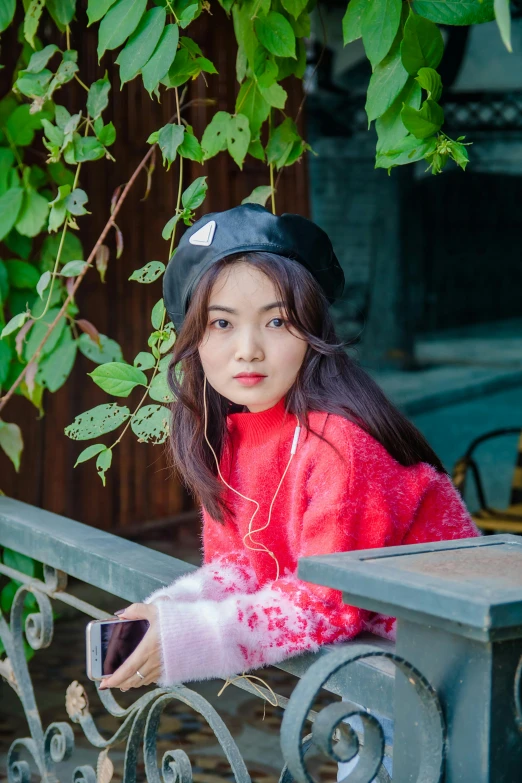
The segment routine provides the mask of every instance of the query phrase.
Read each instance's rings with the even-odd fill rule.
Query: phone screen
[[[113,674],[135,649],[143,638],[149,627],[149,622],[145,620],[122,620],[117,622],[100,623],[101,645],[102,660],[101,664],[102,676]]]

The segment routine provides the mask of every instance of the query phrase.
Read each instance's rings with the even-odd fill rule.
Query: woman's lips
[[[244,375],[242,376],[235,376],[235,380],[237,380],[241,385],[246,386],[251,386],[255,385],[264,380],[266,376],[262,375]]]

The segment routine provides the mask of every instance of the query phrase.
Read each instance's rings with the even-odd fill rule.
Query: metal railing
[[[0,545],[44,562],[44,579],[38,580],[2,564],[0,573],[22,583],[15,595],[9,619],[0,616],[0,638],[7,652],[0,664],[0,674],[20,698],[28,722],[29,736],[15,739],[8,752],[9,780],[13,783],[29,783],[35,769],[43,782],[53,783],[60,779],[60,764],[74,756],[74,736],[70,722],[56,722],[43,727],[24,652],[24,636],[35,651],[51,645],[53,634],[52,601],[69,604],[90,618],[102,618],[111,616],[67,591],[67,576],[72,576],[130,602],[142,601],[147,594],[195,568],[183,561],[7,497],[0,497]],[[408,776],[394,776],[397,781],[441,782],[447,749],[443,710],[436,691],[404,654],[398,655],[394,644],[366,634],[349,643],[324,647],[317,653],[298,656],[279,664],[279,668],[296,676],[296,686],[289,700],[276,693],[278,706],[285,710],[281,732],[281,746],[286,763],[279,783],[314,781],[307,768],[307,750],[313,746],[338,763],[357,757],[357,766],[345,780],[363,783],[390,781],[383,762],[385,752],[382,728],[373,714],[394,718],[405,698],[399,678],[416,704],[411,737],[423,752],[407,764]],[[249,783],[249,772],[234,739],[214,707],[198,693],[182,685],[154,689],[137,698],[132,705],[123,709],[110,691],[97,691],[105,710],[120,721],[119,729],[107,739],[98,731],[83,690],[84,671],[79,670],[77,680],[67,688],[67,711],[71,722],[79,724],[91,745],[103,751],[121,744],[124,748],[124,782],[135,782],[137,763],[142,752],[148,782],[189,783],[193,778],[190,758],[182,748],[174,748],[157,759],[157,736],[163,711],[174,699],[185,703],[206,720],[230,765],[235,781]],[[322,584],[335,583],[339,569],[336,560],[332,571],[323,566],[330,556],[300,560],[300,577]],[[100,779],[93,767],[81,765],[73,772],[74,783],[97,783]],[[343,697],[316,712],[311,709],[321,689]],[[28,592],[34,596],[39,608],[23,620],[23,603]],[[270,698],[268,690],[255,688],[247,680],[236,680],[233,686]],[[363,728],[359,733],[342,721],[357,715]],[[380,610],[373,594],[366,608]],[[445,781],[473,779],[449,775]],[[321,568],[321,578],[309,575],[314,569]],[[364,606],[366,601],[349,599],[349,603]],[[408,603],[408,621],[411,625],[412,608]],[[303,739],[304,728],[309,726],[311,732]],[[397,670],[406,676],[394,677]],[[374,556],[386,550],[374,550]]]

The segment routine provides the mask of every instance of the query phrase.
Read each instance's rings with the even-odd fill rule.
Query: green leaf
[[[31,359],[48,329],[48,327],[54,320],[58,314],[60,309],[59,307],[54,307],[49,309],[45,315],[33,325],[30,331],[29,336],[25,345],[23,354],[26,361]],[[48,355],[54,350],[61,337],[66,325],[66,318],[62,316],[53,330],[50,334],[41,350],[41,357]]]
[[[192,77],[194,77],[200,73],[201,69],[196,59],[193,58],[187,49],[178,49],[173,63],[169,69],[167,74],[164,78],[159,80],[169,88],[174,88],[182,85]]]
[[[98,140],[103,146],[107,147],[113,144],[116,139],[116,130],[114,124],[110,122],[104,125],[101,116],[94,123],[94,129]]]
[[[17,472],[19,471],[21,456],[23,449],[23,443],[22,434],[20,428],[17,424],[4,422],[0,419],[0,447],[12,462]]]
[[[494,10],[495,16],[502,40],[508,51],[512,53],[511,36],[511,25],[510,4],[510,0],[494,0]]]
[[[78,133],[74,133],[74,152],[77,163],[96,160],[97,160],[105,156],[105,150],[102,144],[95,138],[91,136],[84,137],[79,135]]]
[[[4,302],[7,298],[9,293],[9,283],[7,270],[2,260],[0,258],[0,303]]]
[[[14,355],[14,352],[7,340],[0,340],[0,388],[4,385],[9,373],[11,361]]]
[[[300,137],[297,131],[295,123],[291,118],[287,118],[274,130],[273,130],[266,148],[267,156],[267,161],[275,164],[278,169],[284,166],[292,150],[294,143],[300,141]]]
[[[0,593],[0,608],[4,614],[9,614],[16,593],[20,584],[12,580],[5,584]],[[5,649],[2,642],[2,649],[0,651],[3,655]]]
[[[264,206],[271,195],[272,191],[271,186],[257,186],[252,192],[249,196],[242,200],[242,204],[252,203],[257,204]]]
[[[25,38],[32,48],[35,48],[34,43],[34,38],[36,34],[45,3],[45,0],[30,0],[25,14],[23,27],[24,31],[24,36]]]
[[[46,0],[46,8],[57,25],[64,27],[70,23],[74,16],[76,8],[76,0]]]
[[[343,40],[344,46],[360,38],[362,34],[361,27],[361,23],[362,17],[368,6],[370,0],[349,0],[346,11],[342,21]]]
[[[0,338],[4,338],[18,329],[23,325],[29,316],[26,312],[16,314],[14,317],[13,316],[3,329],[0,335]]]
[[[175,398],[168,385],[167,378],[167,372],[155,374],[149,390],[149,395],[153,400],[165,403],[172,402]]]
[[[361,27],[364,47],[373,69],[380,63],[390,50],[398,30],[401,16],[402,0],[370,0],[361,21]]]
[[[253,70],[255,66],[255,55],[258,48],[258,43],[254,29],[254,23],[252,19],[253,13],[253,9],[249,3],[245,2],[240,5],[236,2],[232,8],[232,15],[235,35],[236,39],[240,44],[248,63]]]
[[[166,12],[164,8],[156,7],[151,9],[144,14],[138,26],[121,52],[116,61],[120,66],[120,80],[122,85],[131,80],[136,76],[152,55],[158,43],[165,26]]]
[[[158,279],[165,270],[165,266],[162,262],[156,261],[151,261],[140,269],[134,271],[128,279],[130,280],[134,280],[141,283],[151,283]]]
[[[392,105],[383,115],[376,120],[376,129],[378,137],[377,148],[378,154],[387,150],[394,149],[398,142],[408,135],[408,132],[401,120],[401,112],[404,105],[411,106],[416,109],[420,107],[422,98],[420,86],[411,76],[404,88]]]
[[[268,88],[263,88],[260,84],[259,87],[260,93],[270,106],[283,110],[288,96],[286,91],[279,84],[275,83]]]
[[[493,0],[413,0],[413,10],[421,16],[439,24],[458,25],[470,25],[493,21],[495,17],[493,4]]]
[[[5,565],[21,573],[31,577],[35,577],[35,568],[36,564],[34,560],[27,556],[8,548],[4,548],[3,553],[2,560]]]
[[[158,367],[160,372],[166,371],[168,368],[172,357],[169,355],[165,356],[163,356],[163,357],[160,361]]]
[[[251,136],[248,118],[241,114],[237,114],[232,119],[228,126],[227,139],[227,146],[230,154],[241,170],[249,147]]]
[[[431,154],[435,151],[437,142],[434,137],[421,141],[410,135],[397,144],[395,149],[382,154],[377,155],[375,168],[384,168],[388,169],[398,165],[403,165],[415,162],[422,159]]]
[[[430,68],[421,68],[416,79],[418,83],[428,94],[428,98],[430,98],[434,101],[438,101],[442,93],[442,83],[440,75],[434,70]]]
[[[162,328],[162,323],[164,318],[166,314],[166,311],[162,297],[154,306],[151,313],[151,321],[153,328],[157,330]]]
[[[178,147],[178,152],[181,156],[199,163],[203,163],[203,151],[199,142],[193,133],[192,128],[189,126],[185,128],[185,133],[182,144]]]
[[[179,25],[183,29],[187,27],[194,19],[198,13],[199,7],[198,3],[192,4],[186,7],[178,17]]]
[[[33,188],[28,188],[24,193],[19,214],[15,224],[15,227],[19,234],[28,237],[35,237],[43,228],[47,220],[47,216],[49,213],[49,202]]]
[[[114,49],[120,46],[134,31],[138,25],[146,8],[147,0],[119,0],[110,9],[103,19],[99,28],[97,53],[99,62],[105,51]]]
[[[76,188],[66,197],[66,202],[67,210],[72,214],[76,216],[87,214],[89,214],[84,205],[88,202],[88,197],[84,190]]]
[[[164,406],[154,405],[148,405],[141,407],[134,417],[131,422],[131,428],[138,438],[139,442],[146,442],[158,445],[164,443],[168,436],[171,423],[172,414],[169,409]]]
[[[181,144],[184,138],[185,132],[185,127],[181,125],[170,123],[160,128],[158,136],[158,144],[161,150],[163,158],[163,163],[167,162],[167,172],[172,163],[176,158],[178,148]]]
[[[106,449],[106,445],[99,443],[97,444],[93,444],[89,446],[80,453],[74,465],[74,468],[79,464],[88,460],[95,456]]]
[[[41,97],[47,93],[48,89],[48,84],[52,77],[52,72],[46,69],[37,74],[21,74],[16,82],[16,87],[18,91],[30,98]]]
[[[112,449],[106,448],[98,455],[96,463],[97,472],[101,479],[104,487],[106,486],[106,479],[105,475],[106,471],[110,468],[112,461]]]
[[[159,346],[160,354],[164,354],[172,348],[176,340],[176,334],[171,323],[170,325],[169,323],[163,332],[163,335],[167,334],[168,335],[166,339],[163,339]]]
[[[441,106],[432,100],[427,99],[423,104],[419,110],[406,106],[402,109],[401,118],[403,123],[409,132],[419,139],[424,139],[436,133],[440,128],[444,121],[444,112]]]
[[[135,358],[133,364],[137,369],[141,370],[145,370],[152,369],[156,365],[156,361],[155,357],[151,354],[147,352],[139,352]]]
[[[78,346],[81,353],[96,364],[101,365],[108,362],[118,362],[123,361],[123,357],[121,348],[117,342],[107,337],[106,335],[100,334],[100,346],[89,337],[89,335],[84,333],[78,339]]]
[[[43,70],[47,65],[53,54],[60,50],[55,44],[49,44],[39,51],[33,53],[25,70],[25,73],[37,74]]]
[[[450,147],[450,154],[454,161],[464,170],[469,162],[469,158],[467,150],[465,145],[458,142],[451,142]]]
[[[114,4],[117,0],[88,0],[87,16],[89,21],[88,26],[102,18]]]
[[[116,362],[110,362],[98,366],[92,372],[88,374],[98,386],[108,393],[114,396],[124,397],[128,396],[135,387],[139,385],[147,386],[147,378],[145,374],[136,368],[124,363]]]
[[[162,238],[165,240],[169,240],[171,237],[175,227],[177,223],[181,217],[181,213],[180,213],[173,216],[165,225],[162,231]]]
[[[248,118],[251,135],[252,139],[258,137],[263,122],[268,118],[270,111],[270,105],[261,94],[254,79],[248,78],[241,86],[236,101],[236,112],[242,114]]]
[[[399,45],[395,45],[387,56],[376,68],[370,79],[365,107],[369,122],[384,114],[392,104],[404,87],[408,79],[408,74],[403,65],[401,59]]]
[[[192,210],[196,210],[203,202],[206,196],[208,186],[206,181],[207,177],[203,176],[196,179],[182,194],[182,204],[185,209]],[[153,321],[153,326],[160,329],[160,325],[156,326]]]
[[[223,111],[218,111],[213,117],[211,121],[207,126],[204,131],[201,143],[205,160],[209,159],[227,148],[227,143],[228,127],[232,119],[230,113]]]
[[[107,403],[98,406],[81,414],[75,418],[74,422],[64,429],[65,434],[72,439],[77,440],[86,440],[95,438],[107,432],[112,431],[120,426],[130,415],[130,410],[125,406],[120,406],[116,403]]]
[[[91,84],[88,95],[87,102],[87,111],[93,120],[97,119],[108,106],[109,99],[108,97],[111,85],[106,72],[104,77]]]
[[[49,354],[40,362],[36,376],[36,381],[48,388],[50,392],[54,393],[64,384],[73,368],[77,351],[77,343],[73,338],[69,328],[65,328],[61,338],[53,351]]]
[[[51,272],[46,270],[41,276],[37,284],[36,288],[37,292],[43,301],[43,296],[44,292],[47,288],[51,280]]]
[[[161,79],[165,77],[173,63],[176,56],[176,52],[179,38],[179,27],[175,24],[169,24],[164,29],[157,45],[152,55],[146,64],[142,68],[142,76],[144,85],[150,95],[158,85]]]
[[[0,5],[0,33],[7,29],[13,20],[16,8],[16,0],[1,0]]]
[[[14,187],[7,190],[0,198],[0,240],[4,239],[14,226],[18,218],[22,204],[24,192],[20,187]]]
[[[19,289],[34,288],[38,283],[40,276],[37,268],[32,264],[23,260],[13,259],[4,262],[8,275],[9,282],[12,287]]]
[[[65,264],[62,268],[59,273],[63,277],[75,277],[79,275],[87,265],[87,262],[80,260],[74,260]]]
[[[295,49],[296,41],[294,32],[288,20],[281,14],[275,11],[270,11],[266,17],[256,19],[254,25],[255,31],[260,42],[268,51],[277,56],[282,57],[289,57],[296,58]]]
[[[305,9],[307,5],[307,0],[282,0],[282,4],[285,10],[293,16],[296,20]]]
[[[53,201],[49,202],[51,209],[49,217],[49,223],[48,228],[49,232],[57,231],[62,225],[66,217],[67,211],[66,200],[70,193],[71,189],[69,184],[59,186],[57,195]]]
[[[5,124],[11,142],[17,146],[28,146],[33,142],[35,130],[41,127],[41,118],[36,114],[30,114],[30,105],[24,104],[17,107],[8,117]]]
[[[259,46],[256,51],[254,61],[254,74],[260,88],[269,88],[277,81],[278,75],[278,68],[273,55],[266,51],[263,47]],[[241,78],[237,77],[240,84],[244,79],[246,75],[246,61],[245,64],[245,71]]]
[[[416,75],[420,68],[426,67],[436,69],[442,58],[444,47],[442,35],[438,27],[432,22],[417,15],[410,11],[404,28],[403,39],[401,46],[401,58],[404,67],[410,75]]]
[[[47,120],[42,120],[42,124],[44,131],[46,137],[50,142],[58,147],[61,147],[64,141],[64,131]]]

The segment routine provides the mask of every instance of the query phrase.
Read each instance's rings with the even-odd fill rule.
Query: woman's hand
[[[158,624],[158,613],[154,604],[137,603],[130,606],[118,615],[121,620],[129,620],[144,619],[149,621],[150,626],[145,635],[134,651],[112,675],[102,680],[99,688],[103,689],[119,687],[122,691],[147,685],[157,682],[161,675],[162,668],[161,655],[161,645]],[[138,675],[137,670],[143,675],[143,679]]]

